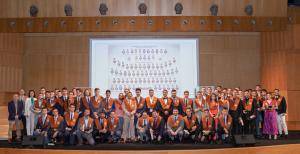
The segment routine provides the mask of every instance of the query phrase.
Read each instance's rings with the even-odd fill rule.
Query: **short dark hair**
[[[140,91],[141,93],[141,88],[136,88],[135,92],[136,91]]]
[[[106,93],[111,93],[111,91],[110,90],[106,90],[105,94]]]

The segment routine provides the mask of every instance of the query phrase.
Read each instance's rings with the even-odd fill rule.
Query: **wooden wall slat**
[[[65,17],[64,9],[64,5],[68,3],[73,6],[73,16],[77,17],[100,16],[99,10],[99,6],[102,2],[107,4],[108,8],[107,16],[175,16],[174,6],[177,2],[181,2],[184,8],[182,15],[189,16],[206,16],[210,15],[209,9],[212,4],[217,4],[219,7],[219,16],[245,16],[244,8],[248,4],[252,4],[254,9],[253,16],[286,16],[287,3],[286,0],[265,0],[229,0],[231,1],[217,0],[212,1],[204,0],[25,0],[1,0],[0,10],[1,10],[0,18],[13,17],[29,17],[29,7],[34,4],[38,6],[39,10],[38,17]],[[139,14],[138,5],[143,2],[147,5],[147,13],[144,15]]]

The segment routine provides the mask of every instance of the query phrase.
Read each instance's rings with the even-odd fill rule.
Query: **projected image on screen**
[[[92,88],[99,87],[104,93],[104,90],[109,89],[112,91],[112,95],[115,97],[126,88],[132,89],[133,93],[135,88],[141,88],[144,96],[148,94],[148,89],[154,89],[157,96],[161,96],[162,90],[165,89],[170,90],[174,89],[178,90],[178,94],[181,96],[184,90],[189,90],[193,96],[196,87],[198,86],[198,74],[197,39],[122,39],[118,40],[114,39],[109,40],[105,39],[92,39],[91,42],[90,65],[90,85]]]

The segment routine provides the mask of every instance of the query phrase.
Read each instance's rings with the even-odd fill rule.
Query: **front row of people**
[[[82,145],[84,142],[94,146],[96,141],[100,143],[109,142],[107,143],[128,142],[128,141],[133,142],[138,141],[143,143],[154,142],[172,142],[182,142],[183,140],[195,142],[200,142],[217,141],[218,137],[222,141],[228,142],[229,139],[232,119],[228,113],[228,109],[224,108],[221,115],[216,119],[210,116],[209,111],[205,110],[202,118],[198,120],[189,107],[186,111],[187,115],[183,116],[179,114],[178,109],[173,109],[173,114],[169,116],[166,122],[164,120],[158,113],[157,111],[153,111],[151,117],[144,111],[136,124],[136,133],[134,130],[127,130],[134,133],[132,138],[127,138],[126,133],[123,129],[119,120],[114,111],[111,112],[108,118],[105,117],[105,113],[101,112],[99,116],[96,112],[92,113],[91,114],[89,109],[85,110],[82,117],[79,118],[79,116],[75,109],[75,105],[70,105],[69,112],[65,113],[64,117],[59,115],[57,109],[53,109],[53,115],[48,115],[48,109],[43,107],[41,116],[39,117],[33,134],[36,136],[40,135],[44,137],[44,144],[48,144],[50,142],[74,145],[76,140],[78,145]],[[217,123],[219,125],[213,125]]]

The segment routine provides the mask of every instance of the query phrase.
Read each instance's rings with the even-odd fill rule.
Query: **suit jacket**
[[[145,111],[146,109],[146,107],[145,98],[144,98],[140,96],[140,100],[137,99],[137,97],[135,97],[136,102],[137,106],[137,110],[136,111],[137,113],[141,113]]]
[[[18,119],[20,120],[22,115],[23,115],[24,106],[22,105],[24,105],[23,102],[19,101],[17,103],[17,109],[16,108],[14,102],[15,101],[10,101],[8,104],[8,111],[9,115],[8,116],[8,120],[12,121],[17,119],[15,119],[15,116],[18,115]],[[17,111],[16,113],[16,109]]]
[[[56,121],[55,120],[54,116],[50,116],[49,119],[50,123],[50,127],[52,130],[56,130],[61,131],[63,130],[63,124],[64,118],[63,117],[59,115]]]
[[[165,125],[164,119],[160,116],[158,116],[155,123],[155,119],[152,117],[151,116],[150,123],[150,127],[154,132],[154,134],[159,134],[157,135],[163,136]]]
[[[50,117],[48,114],[44,122],[43,124],[42,114],[41,116],[39,116],[36,126],[36,129],[40,129],[42,131],[47,131],[48,132],[50,128],[50,124],[51,126],[50,121]]]
[[[108,130],[111,131],[116,131],[122,129],[121,127],[123,126],[119,126],[119,119],[116,115],[113,120],[110,116],[107,120],[108,124]]]
[[[94,119],[95,127],[97,130],[101,130],[109,128],[108,127],[108,123],[106,118],[96,118],[98,119]],[[100,123],[100,119],[102,119],[102,124]]]

